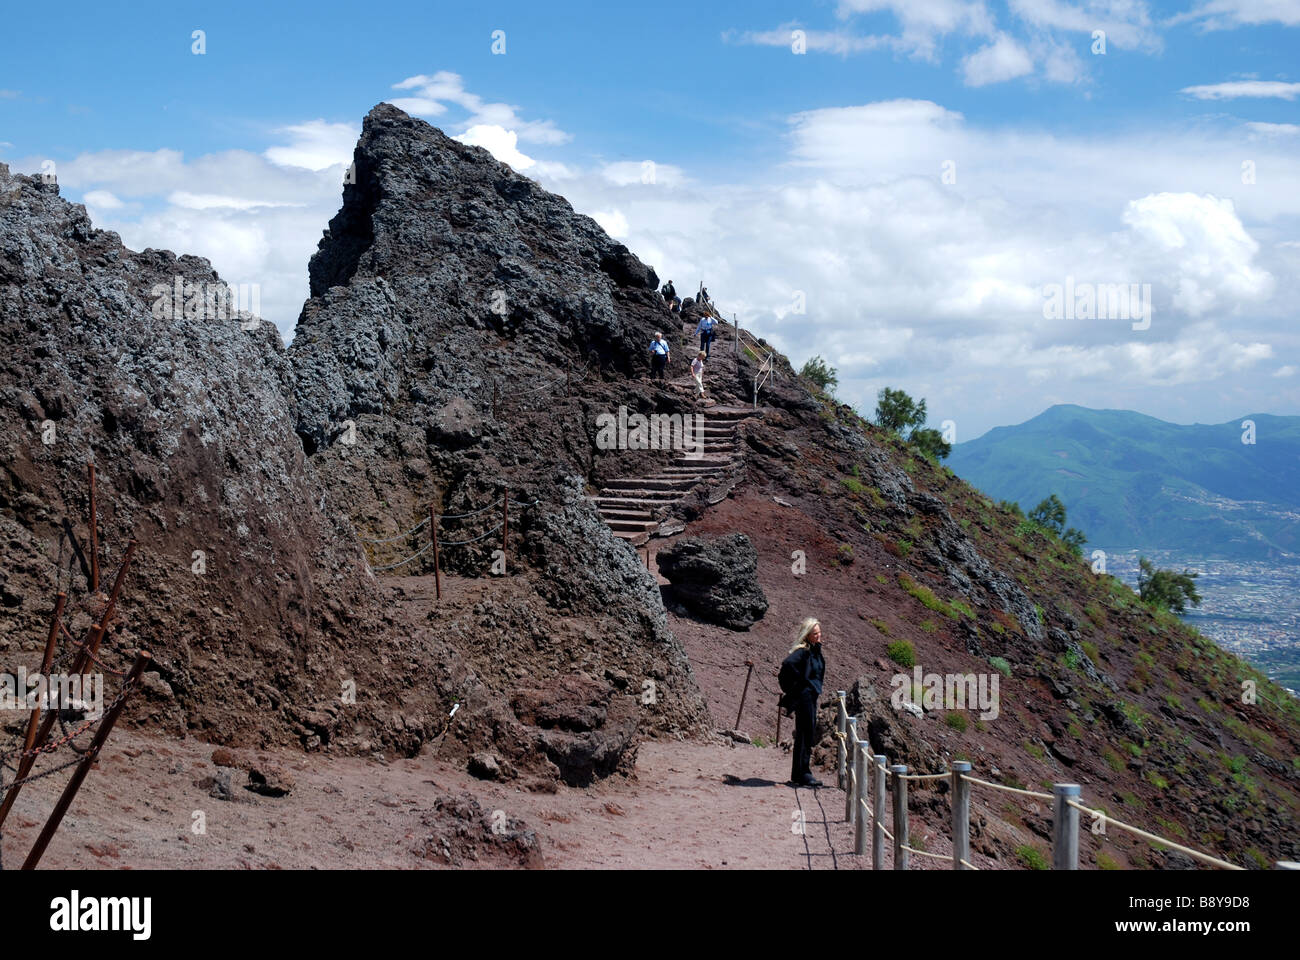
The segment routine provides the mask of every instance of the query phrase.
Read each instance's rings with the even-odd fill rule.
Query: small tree
[[[876,424],[882,428],[901,434],[907,427],[921,427],[926,419],[926,401],[923,399],[916,403],[903,389],[883,388],[878,392],[878,401],[875,413]]]
[[[936,459],[944,459],[950,455],[952,447],[943,437],[941,432],[933,428],[924,428],[918,427],[912,431],[909,439],[923,454]]]
[[[828,365],[829,364],[819,355],[808,359],[799,371],[799,376],[815,384],[820,391],[827,393],[833,393],[838,384],[837,373],[836,369]]]
[[[1064,504],[1055,494],[1051,494],[1030,511],[1027,518],[1059,536],[1063,533],[1066,517],[1066,510]]]
[[[1143,601],[1159,609],[1164,609],[1183,614],[1188,603],[1198,607],[1202,599],[1196,590],[1194,581],[1199,575],[1186,569],[1181,573],[1165,569],[1157,569],[1153,563],[1145,557],[1141,557],[1139,563],[1139,594]]]

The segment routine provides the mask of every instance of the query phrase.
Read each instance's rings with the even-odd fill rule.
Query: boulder
[[[674,598],[701,619],[735,630],[745,630],[765,615],[769,605],[757,579],[757,552],[746,535],[734,534],[711,540],[684,537],[656,556],[660,573],[670,581]]]

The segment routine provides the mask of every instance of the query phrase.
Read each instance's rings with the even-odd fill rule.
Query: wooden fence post
[[[94,763],[113,728],[133,689],[139,685],[140,677],[145,667],[152,658],[148,652],[140,651],[124,683],[122,693],[101,721],[94,737],[74,772],[22,866],[23,871],[35,868]]]
[[[867,827],[867,816],[863,806],[869,791],[869,782],[867,778],[869,745],[866,741],[858,741],[855,745],[854,766],[857,788],[854,804],[855,810],[854,854],[863,855],[866,851]]]
[[[430,522],[432,534],[432,547],[435,570],[435,580],[436,598],[441,600],[440,566],[437,534],[438,518],[435,511],[435,504],[431,502],[429,508]]]
[[[838,712],[837,723],[839,736],[837,737],[838,751],[837,786],[841,789],[846,788],[846,754],[847,716],[845,703],[846,691],[837,691]]]
[[[907,772],[907,765],[895,764],[890,769],[894,777],[893,784],[894,856],[894,870],[909,870],[910,854],[904,847],[909,843],[907,796],[907,781],[902,778]]]
[[[971,763],[964,761],[954,761],[952,772],[952,791],[951,795],[953,847],[952,857],[954,870],[967,870],[961,861],[970,859],[969,836],[970,810],[970,782],[963,776],[971,771]]]
[[[851,826],[854,822],[856,799],[856,789],[852,774],[855,769],[857,754],[860,748],[857,739],[857,717],[848,717],[847,722],[848,728],[845,741],[846,753],[852,752],[847,758],[845,778],[845,822]]]
[[[873,797],[873,809],[872,870],[881,870],[884,866],[884,849],[885,837],[883,820],[886,797],[885,774],[887,759],[884,755],[875,755],[872,759]]]
[[[93,595],[99,592],[99,567],[97,521],[97,508],[95,466],[92,461],[88,465],[90,504],[90,537],[91,569],[91,589]]]
[[[1069,804],[1069,800],[1077,800],[1082,789],[1077,784],[1053,784],[1054,801],[1053,840],[1053,870],[1078,870],[1078,810]]]

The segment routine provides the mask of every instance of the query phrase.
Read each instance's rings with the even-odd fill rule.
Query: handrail
[[[1093,816],[1095,823],[1107,823],[1153,843],[1158,843],[1220,869],[1240,871],[1243,867],[1147,832],[1077,802],[1081,788],[1075,784],[1054,784],[1051,794],[998,784],[969,775],[971,763],[955,760],[951,771],[929,774],[908,773],[905,766],[888,767],[886,756],[870,754],[870,744],[857,734],[858,718],[847,715],[847,691],[837,691],[837,786],[845,790],[845,819],[855,831],[854,854],[866,854],[869,818],[873,835],[873,869],[883,869],[884,838],[892,840],[895,854],[894,869],[908,869],[908,855],[913,853],[937,859],[951,860],[954,870],[978,870],[970,860],[969,837],[971,784],[1054,803],[1052,869],[1078,870],[1079,813]],[[926,852],[907,844],[907,782],[935,780],[951,778],[953,844],[950,858]],[[884,827],[885,777],[894,777],[893,834]],[[874,790],[875,809],[868,803],[868,790]]]

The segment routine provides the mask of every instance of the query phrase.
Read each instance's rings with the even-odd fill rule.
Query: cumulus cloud
[[[320,119],[306,123],[288,127],[278,132],[288,135],[290,143],[284,145],[271,147],[264,153],[268,160],[280,166],[297,167],[317,171],[340,165],[345,166],[351,165],[354,147],[360,134],[359,127],[344,123],[328,123]]]
[[[1028,52],[1017,42],[1005,34],[1000,34],[995,41],[965,58],[962,65],[965,85],[976,87],[1003,82],[1032,73],[1033,62]]]
[[[464,133],[453,138],[468,145],[482,147],[488,150],[496,159],[509,165],[517,171],[525,171],[536,163],[532,158],[523,154],[517,149],[518,137],[515,132],[494,124],[475,124]]]

